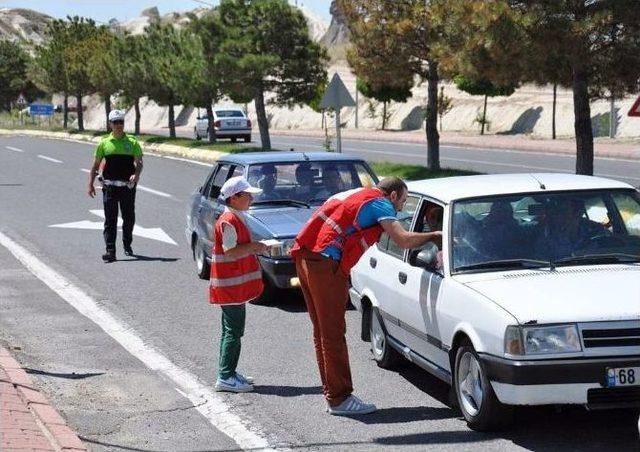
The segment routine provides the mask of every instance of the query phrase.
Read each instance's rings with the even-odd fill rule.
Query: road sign
[[[320,103],[320,108],[332,108],[337,109],[341,107],[351,107],[356,106],[355,102],[337,73],[336,73],[327,87]]]
[[[633,117],[640,117],[640,95],[637,100],[636,100],[631,108],[628,113],[628,116]]]
[[[51,104],[30,104],[30,115],[35,116],[53,116],[54,112],[54,106]]]
[[[16,104],[20,106],[26,105],[27,103],[27,101],[23,93],[20,93],[17,99],[16,100]]]
[[[320,103],[320,108],[333,108],[336,113],[336,134],[337,152],[341,154],[341,130],[340,111],[341,107],[353,107],[357,105],[348,91],[338,74],[336,73],[327,87]]]

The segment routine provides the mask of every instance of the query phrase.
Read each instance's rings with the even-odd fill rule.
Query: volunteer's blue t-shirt
[[[386,198],[376,198],[364,204],[361,208],[357,216],[357,222],[360,226],[363,229],[374,226],[376,224],[384,220],[397,220],[394,205]],[[333,246],[329,246],[320,253],[337,261],[340,261],[341,257],[341,251]],[[346,235],[351,235],[356,229],[351,225],[346,231]]]

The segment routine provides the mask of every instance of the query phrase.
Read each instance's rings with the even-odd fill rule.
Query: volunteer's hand
[[[96,194],[95,188],[93,184],[91,184],[88,189],[88,195],[92,198],[94,198]]]

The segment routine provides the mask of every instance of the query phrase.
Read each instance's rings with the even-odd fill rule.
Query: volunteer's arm
[[[391,220],[384,220],[379,223],[387,234],[388,233],[391,238],[396,244],[402,248],[409,249],[417,248],[442,236],[442,231],[426,232],[414,232],[406,231],[401,225],[399,221]]]
[[[225,256],[227,256],[232,259],[238,258],[250,254],[255,254],[264,253],[270,248],[264,244],[260,242],[251,242],[249,243],[241,244],[229,249],[224,252]]]

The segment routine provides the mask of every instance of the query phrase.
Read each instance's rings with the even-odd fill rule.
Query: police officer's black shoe
[[[102,255],[102,257],[103,261],[107,263],[116,261],[116,256],[115,251],[107,251],[106,253]]]
[[[125,246],[124,248],[124,252],[126,256],[133,256],[134,254],[132,249],[131,246]]]

